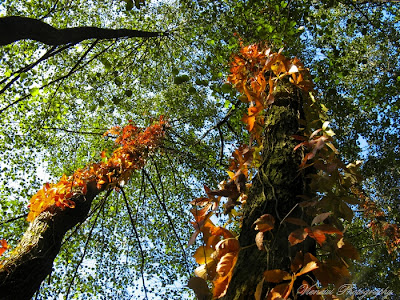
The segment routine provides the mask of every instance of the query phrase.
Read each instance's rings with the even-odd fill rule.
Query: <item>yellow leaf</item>
[[[314,270],[318,268],[318,266],[316,262],[314,261],[312,261],[310,262],[299,271],[296,275],[296,277],[298,277],[309,272]]]
[[[198,264],[205,264],[211,261],[212,260],[211,256],[214,251],[212,248],[203,246],[200,246],[195,252],[195,253],[193,256]]]

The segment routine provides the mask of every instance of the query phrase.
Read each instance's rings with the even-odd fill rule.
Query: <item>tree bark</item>
[[[0,299],[5,300],[18,300],[31,299],[40,286],[41,282],[51,273],[54,260],[60,250],[63,238],[67,231],[79,223],[85,220],[91,206],[92,201],[104,188],[100,190],[96,188],[96,181],[88,182],[86,195],[77,195],[71,199],[75,202],[75,208],[67,208],[63,210],[57,207],[50,211],[43,212],[32,222],[22,238],[20,242],[0,269]]]
[[[127,29],[107,29],[95,27],[81,27],[62,29],[55,28],[48,24],[36,19],[17,16],[6,17],[0,18],[0,46],[3,46],[19,40],[28,39],[39,41],[45,44],[54,46],[68,44],[75,44],[88,39],[103,39],[126,38],[139,37],[143,38],[158,37],[166,35],[168,33],[158,32],[151,32]]]
[[[301,151],[293,151],[294,147],[299,143],[290,136],[299,133],[299,119],[303,114],[302,110],[303,96],[300,90],[291,84],[280,81],[275,93],[275,102],[267,111],[265,119],[265,134],[263,156],[263,162],[259,169],[258,173],[255,177],[244,210],[244,217],[239,240],[241,247],[250,246],[242,250],[241,249],[227,293],[223,299],[245,300],[254,299],[257,284],[262,280],[264,271],[275,269],[289,271],[291,259],[299,250],[305,252],[315,253],[315,242],[309,238],[301,244],[291,247],[288,241],[289,234],[299,227],[285,222],[280,225],[281,220],[302,200],[296,196],[305,194],[307,187],[305,173],[298,170],[302,157]],[[266,251],[261,251],[254,245],[257,232],[252,224],[263,214],[271,214],[275,219],[275,227],[273,231],[264,233]],[[264,299],[269,289],[276,285],[265,282],[261,299]],[[298,206],[291,212],[290,217],[302,217],[302,211]]]

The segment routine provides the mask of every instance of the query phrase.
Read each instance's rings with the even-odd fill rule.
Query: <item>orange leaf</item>
[[[218,235],[218,236],[222,235],[225,239],[234,238],[234,236],[232,232],[223,227],[214,227],[210,229],[212,235]]]
[[[237,239],[233,238],[230,238],[222,240],[216,244],[215,249],[217,253],[216,252],[216,257],[219,258],[230,252],[237,252],[240,248],[239,242]]]
[[[253,223],[253,225],[257,225],[255,226],[255,230],[258,230],[262,232],[268,231],[273,229],[274,227],[275,220],[273,216],[269,214],[264,214]]]
[[[225,277],[230,272],[233,267],[233,263],[238,253],[239,252],[229,252],[224,255],[218,263],[217,265],[217,269],[216,270],[219,275],[220,276]]]
[[[275,287],[268,293],[267,300],[278,300],[285,299],[284,297],[289,291],[289,294],[291,289],[290,287],[290,283],[286,283],[278,285]]]
[[[264,272],[264,277],[266,281],[275,283],[279,283],[285,280],[289,280],[292,278],[291,275],[287,272],[279,269],[275,269],[273,270],[268,270]]]
[[[312,261],[310,262],[299,271],[296,275],[296,277],[298,277],[309,272],[314,270],[318,268],[318,266],[316,262],[314,261]]]
[[[3,240],[0,240],[0,257],[9,247],[5,239],[1,239]]]
[[[214,298],[220,298],[224,296],[225,295],[229,285],[229,283],[232,277],[234,267],[236,263],[238,255],[238,252],[235,252],[235,256],[231,255],[225,258],[226,261],[224,262],[225,263],[227,268],[229,264],[230,266],[230,271],[225,275],[227,276],[218,276],[218,278],[217,279],[213,281],[214,288],[213,290],[213,294]],[[220,266],[221,270],[219,271],[222,271],[222,265]]]

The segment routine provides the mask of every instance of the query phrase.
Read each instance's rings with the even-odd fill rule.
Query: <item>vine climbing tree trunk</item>
[[[247,202],[244,206],[243,221],[239,241],[242,248],[239,255],[227,293],[223,299],[247,300],[254,299],[257,284],[262,280],[264,271],[275,269],[287,270],[290,265],[290,259],[300,250],[304,253],[315,253],[315,242],[308,238],[301,244],[291,247],[288,241],[289,234],[298,227],[282,221],[290,212],[290,217],[302,217],[302,211],[297,204],[302,200],[297,195],[304,195],[306,191],[306,174],[298,169],[302,159],[301,151],[292,151],[298,143],[292,136],[299,133],[300,126],[299,121],[303,114],[302,108],[304,94],[292,84],[280,81],[274,94],[276,102],[266,111],[263,148],[263,161],[253,181],[253,185],[250,191]],[[265,251],[261,251],[254,245],[257,232],[252,224],[263,214],[271,214],[277,220],[273,231],[264,233],[264,240]],[[261,299],[263,299],[271,286],[265,281]],[[296,285],[293,290],[296,291]]]
[[[31,223],[17,246],[0,266],[0,300],[17,300],[31,299],[40,286],[42,281],[51,273],[54,261],[60,250],[65,234],[76,225],[86,220],[94,198],[103,191],[111,192],[112,188],[120,186],[128,181],[133,171],[140,169],[144,166],[147,157],[157,149],[163,138],[165,127],[165,122],[161,116],[160,121],[144,129],[137,127],[130,123],[123,128],[114,127],[105,133],[117,135],[116,144],[121,146],[114,150],[111,157],[107,158],[106,153],[102,152],[103,162],[90,164],[86,168],[76,170],[72,176],[68,177],[64,175],[57,184],[47,184],[33,196],[30,202],[30,212],[27,219]]]
[[[39,288],[43,280],[52,272],[53,262],[59,252],[64,237],[67,231],[79,223],[85,221],[93,199],[102,191],[96,187],[96,180],[87,184],[87,191],[86,195],[80,194],[71,199],[75,202],[75,208],[68,208],[64,210],[56,208],[52,211],[44,211],[31,223],[18,245],[13,251],[0,270],[0,299],[4,300],[27,299],[31,299],[34,294]]]

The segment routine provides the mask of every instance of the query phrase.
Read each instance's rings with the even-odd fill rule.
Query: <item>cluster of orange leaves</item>
[[[253,156],[253,151],[247,146],[241,146],[233,152],[228,173],[230,180],[222,182],[218,190],[212,190],[205,186],[204,187],[207,197],[197,198],[190,203],[195,206],[191,211],[194,218],[193,225],[195,230],[189,242],[189,245],[193,244],[200,233],[202,233],[203,245],[196,250],[194,257],[200,265],[195,271],[195,275],[202,279],[212,281],[213,285],[213,297],[218,298],[223,297],[227,290],[238,255],[240,248],[239,243],[234,234],[226,228],[214,225],[210,218],[217,210],[222,196],[229,199],[224,205],[224,212],[229,214],[235,205],[244,204],[247,198],[246,192],[250,185],[247,183],[251,164]]]
[[[364,203],[363,201],[364,216],[371,220],[368,226],[371,228],[374,238],[378,235],[384,238],[389,254],[393,252],[400,248],[400,229],[397,224],[389,223],[386,219],[386,215],[377,205],[373,200],[365,199]],[[365,197],[362,192],[359,192],[361,197]]]
[[[115,142],[119,147],[114,150],[110,158],[107,158],[105,151],[101,152],[102,161],[98,163],[93,163],[82,169],[76,170],[73,175],[69,176],[63,175],[59,182],[54,184],[47,183],[31,198],[29,206],[30,210],[27,220],[31,222],[43,211],[50,210],[58,207],[62,209],[75,207],[75,202],[72,200],[74,195],[83,194],[87,194],[87,186],[89,182],[95,182],[98,190],[100,191],[106,188],[114,188],[118,186],[122,186],[129,178],[133,170],[141,169],[144,166],[147,156],[159,145],[164,134],[166,122],[161,116],[160,121],[144,129],[136,126],[130,120],[129,124],[122,128],[118,127],[114,127],[107,131],[104,135],[117,135]]]
[[[248,46],[242,47],[239,54],[233,57],[230,70],[231,74],[228,76],[228,80],[243,96],[239,98],[244,102],[249,104],[248,113],[243,116],[242,121],[247,124],[247,129],[256,140],[260,140],[264,122],[263,112],[267,106],[271,105],[274,101],[274,97],[273,93],[277,85],[277,81],[282,79],[288,75],[290,82],[304,90],[310,90],[312,87],[312,83],[309,79],[309,74],[298,58],[289,59],[281,54],[282,49],[277,53],[272,53],[270,48],[262,45],[253,44]]]

